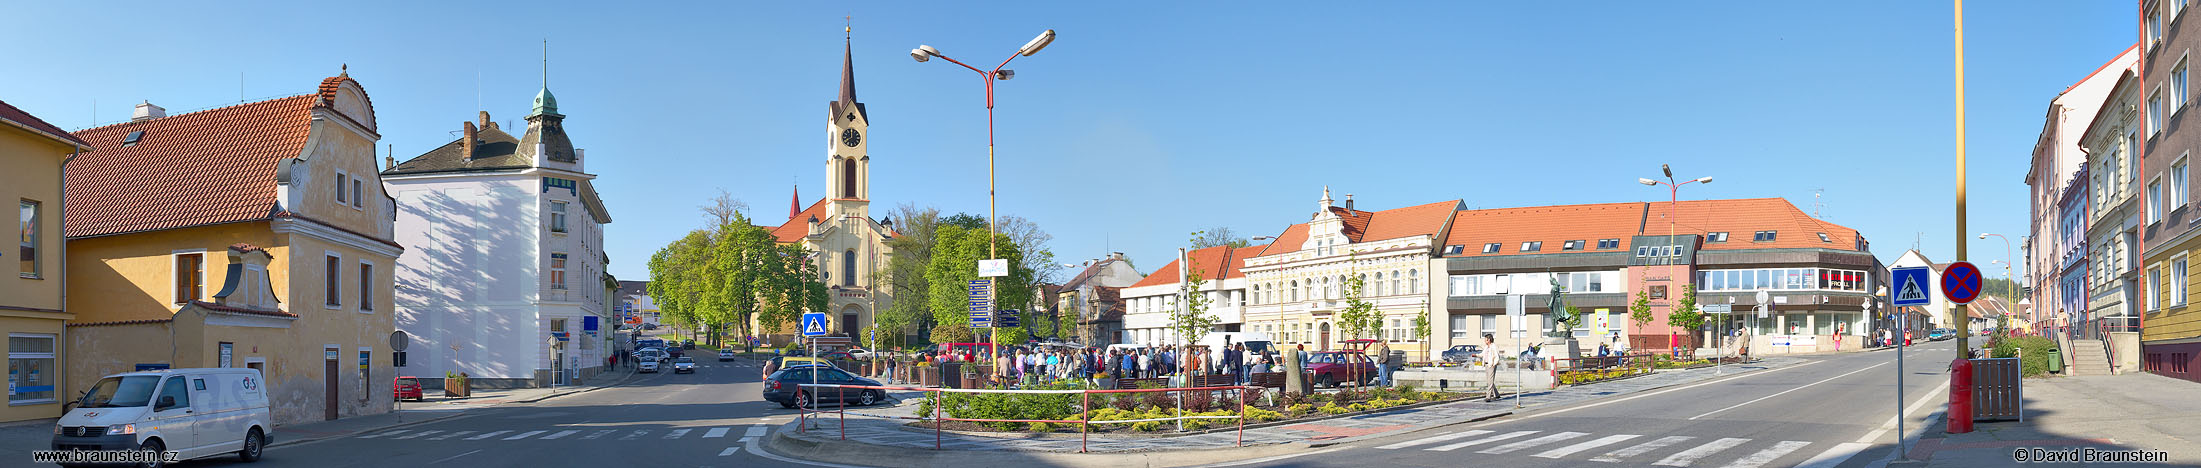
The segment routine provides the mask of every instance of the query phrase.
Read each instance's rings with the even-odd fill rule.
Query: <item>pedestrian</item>
[[[1232,381],[1234,385],[1243,384],[1245,379],[1243,345],[1241,344],[1225,351],[1223,358],[1224,364],[1224,370],[1232,376]]]
[[[1054,353],[1050,353],[1047,357],[1046,365],[1049,370],[1048,375],[1051,379],[1059,380],[1063,378],[1062,356],[1059,351]]]
[[[1153,353],[1151,350],[1142,349],[1137,360],[1137,370],[1141,378],[1153,378],[1155,375]]]
[[[1386,341],[1382,340],[1378,340],[1373,348],[1374,355],[1372,358],[1376,367],[1378,381],[1380,386],[1387,387],[1391,385],[1391,380],[1389,374],[1389,360],[1390,349]]]
[[[1485,333],[1483,337],[1483,350],[1482,357],[1487,369],[1486,373],[1486,393],[1484,401],[1488,402],[1497,401],[1499,393],[1497,382],[1497,370],[1499,362],[1499,353],[1495,351],[1493,334]]]

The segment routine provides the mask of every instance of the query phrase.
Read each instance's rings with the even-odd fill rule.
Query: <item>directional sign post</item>
[[[968,312],[972,327],[981,328],[992,327],[993,305],[994,292],[990,279],[969,280],[968,287],[969,291],[967,299]]]
[[[1012,328],[1020,326],[1020,311],[1016,309],[1005,309],[998,312],[995,325],[998,328]]]

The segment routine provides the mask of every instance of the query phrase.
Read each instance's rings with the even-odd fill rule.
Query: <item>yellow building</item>
[[[133,121],[76,132],[76,136],[97,149],[73,160],[67,176],[68,310],[75,312],[65,335],[67,348],[99,351],[74,354],[64,363],[67,394],[81,392],[102,375],[151,367],[252,367],[266,372],[274,421],[284,424],[390,411],[393,266],[402,248],[393,241],[394,201],[383,191],[375,161],[376,121],[367,93],[348,74],[324,79],[313,93],[170,116],[152,104],[140,104]]]
[[[18,201],[18,248],[0,250],[0,264],[16,271],[14,277],[0,276],[0,332],[7,334],[8,389],[6,405],[0,405],[0,422],[56,417],[62,412],[57,386],[63,350],[59,343],[64,321],[73,317],[64,308],[62,263],[62,167],[73,154],[92,149],[69,133],[0,100],[0,168],[0,200]]]

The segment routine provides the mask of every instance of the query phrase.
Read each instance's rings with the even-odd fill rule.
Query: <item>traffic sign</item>
[[[806,337],[812,337],[823,336],[827,334],[826,321],[826,314],[821,312],[809,312],[802,315],[801,321],[802,335]]]
[[[978,328],[988,328],[992,326],[994,307],[993,303],[994,291],[991,287],[992,281],[988,279],[977,279],[968,281],[967,310],[970,320],[970,326]]]
[[[1003,328],[1013,328],[1020,326],[1019,310],[1013,309],[1003,309],[997,315],[997,326]]]
[[[1702,304],[1700,307],[1704,313],[1713,314],[1728,314],[1732,312],[1732,304]]]
[[[988,259],[979,261],[978,266],[979,276],[986,277],[1002,277],[1008,275],[1008,264],[1006,259]]]
[[[1909,267],[1890,269],[1892,282],[1895,286],[1895,292],[1891,299],[1891,304],[1898,307],[1911,306],[1926,306],[1931,304],[1932,297],[1929,289],[1931,270],[1926,267]]]
[[[1941,283],[1944,297],[1953,302],[1962,304],[1971,302],[1980,295],[1983,279],[1980,271],[1975,265],[1961,261],[1949,265],[1944,271]]]

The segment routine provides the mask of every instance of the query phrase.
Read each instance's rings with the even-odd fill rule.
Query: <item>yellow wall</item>
[[[2194,302],[2201,297],[2196,290],[2201,283],[2196,281],[2195,273],[2201,268],[2201,237],[2195,237],[2149,258],[2150,268],[2159,269],[2163,284],[2147,285],[2147,293],[2157,295],[2160,310],[2147,312],[2143,317],[2143,330],[2141,336],[2142,342],[2193,338],[2201,335],[2201,305]],[[2166,292],[2171,281],[2185,281],[2187,293],[2182,305],[2170,306]],[[2188,254],[2188,275],[2184,278],[2174,278],[2171,274],[2171,262],[2178,254]]]
[[[54,365],[37,368],[35,381],[28,365],[4,375],[21,385],[54,385],[66,375],[61,368],[68,356],[61,334],[63,321],[68,319],[63,298],[62,165],[72,152],[72,147],[45,136],[27,131],[9,124],[0,124],[0,169],[0,207],[9,236],[0,250],[0,336],[10,333],[28,333],[54,336]],[[19,203],[24,200],[38,202],[39,229],[37,235],[36,274],[26,277],[23,273],[18,234]],[[54,403],[16,405],[0,398],[0,422],[56,417],[60,414],[60,399],[66,396],[57,390]]]
[[[170,318],[177,309],[172,300],[175,281],[173,251],[203,248],[205,263],[205,286],[198,300],[209,300],[221,290],[228,261],[227,246],[239,243],[248,243],[266,248],[274,258],[270,265],[270,278],[278,278],[273,291],[287,310],[293,306],[281,278],[289,260],[264,220],[102,237],[82,238],[69,241],[69,307],[76,315],[73,323],[83,323]]]

